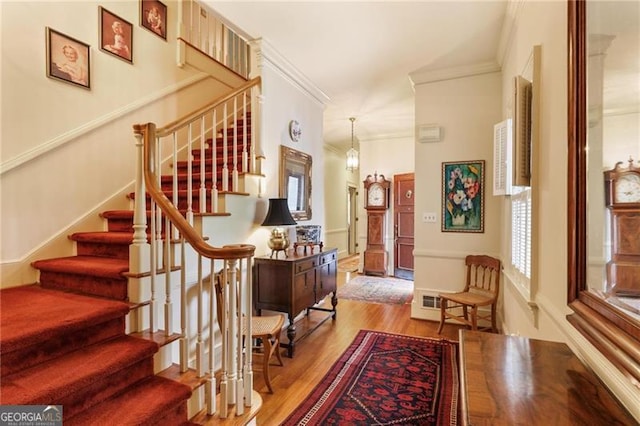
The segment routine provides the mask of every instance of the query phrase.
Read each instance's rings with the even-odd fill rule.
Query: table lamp
[[[276,259],[278,251],[284,251],[285,257],[289,257],[286,251],[290,243],[286,230],[281,227],[285,225],[295,225],[296,223],[289,210],[286,198],[270,198],[268,210],[266,217],[261,226],[274,226],[268,244],[272,251],[271,254],[271,259],[276,253]]]

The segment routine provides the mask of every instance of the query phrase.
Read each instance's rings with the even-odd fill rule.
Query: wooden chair
[[[277,315],[257,316],[251,316],[251,339],[260,339],[263,346],[263,376],[270,394],[274,392],[270,381],[269,367],[271,358],[275,352],[280,366],[284,365],[279,351],[281,330],[284,324],[284,315],[276,314]],[[217,311],[218,318],[222,318],[222,306],[224,306],[222,285],[223,275],[217,272],[215,280]],[[242,333],[245,337],[247,332],[245,319],[243,317],[242,326]]]
[[[478,319],[489,320],[491,327],[480,327],[497,333],[496,311],[500,285],[501,263],[499,259],[483,255],[471,255],[466,257],[466,283],[463,292],[439,294],[440,299],[441,317],[438,332],[440,334],[447,318],[451,318],[470,326],[472,330],[478,330]],[[478,308],[483,306],[491,306],[491,314],[479,315]]]

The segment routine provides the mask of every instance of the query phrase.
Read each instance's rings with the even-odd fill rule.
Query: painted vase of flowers
[[[443,163],[443,170],[444,198],[443,225],[444,230],[475,232],[483,232],[482,203],[483,191],[483,161],[479,162],[455,163]]]

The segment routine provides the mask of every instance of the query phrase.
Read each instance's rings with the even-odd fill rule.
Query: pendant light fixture
[[[358,151],[354,147],[354,123],[356,119],[355,117],[350,117],[349,119],[351,122],[351,147],[347,154],[347,164],[346,169],[352,172],[358,169],[359,165],[359,155]]]

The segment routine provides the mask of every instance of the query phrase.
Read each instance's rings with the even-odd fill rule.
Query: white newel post
[[[146,189],[143,175],[144,159],[144,144],[142,138],[143,136],[138,127],[135,128],[136,148],[136,170],[133,226],[134,231],[132,243],[129,247],[129,254],[130,272],[135,274],[144,273],[148,273],[150,269],[150,245],[148,244],[146,231],[147,225],[145,195]]]
[[[244,337],[246,344],[245,352],[246,356],[244,367],[245,406],[250,407],[253,405],[253,382],[252,359],[253,347],[252,332],[253,334],[252,325],[253,298],[252,291],[252,263],[251,258],[247,258],[245,268],[246,272],[245,289],[245,298],[244,296],[245,308],[244,312],[246,324],[246,333]]]

